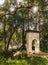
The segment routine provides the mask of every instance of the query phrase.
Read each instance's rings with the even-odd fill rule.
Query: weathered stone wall
[[[26,32],[26,47],[27,53],[38,53],[40,49],[39,46],[39,32]],[[32,42],[34,39],[38,42],[35,42],[35,50],[32,50]]]

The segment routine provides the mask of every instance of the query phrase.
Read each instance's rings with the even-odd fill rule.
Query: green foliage
[[[38,57],[34,57],[29,59],[29,58],[18,60],[14,59],[14,60],[10,58],[6,59],[4,57],[0,56],[0,65],[48,65],[48,57],[44,58]]]
[[[42,19],[44,18],[44,21],[46,20],[45,17],[48,17],[47,13],[48,14],[48,12],[43,12],[47,10],[45,8],[46,7],[46,3],[45,0],[23,0],[24,1],[19,3],[19,7],[18,7],[17,0],[5,0],[5,3],[3,7],[0,7],[0,20],[3,23],[3,28],[1,28],[0,30],[3,33],[3,37],[2,37],[2,35],[1,35],[2,38],[1,39],[3,41],[4,40],[4,43],[5,43],[5,49],[8,49],[9,48],[9,45],[12,39],[12,38],[15,43],[17,42],[17,43],[22,43],[22,40],[25,43],[23,38],[25,37],[25,33],[24,32],[25,32],[25,27],[27,31],[28,27],[30,27],[30,26],[34,28],[34,24],[33,23],[36,23],[34,22],[35,19],[34,19],[36,16],[37,15],[37,20]],[[36,15],[35,14],[34,15],[32,10],[32,6],[36,6],[37,5],[39,9],[38,9],[39,10]],[[12,12],[10,11],[10,6],[11,8],[14,7],[15,8],[15,11]],[[21,29],[21,31],[23,31],[23,32],[20,32],[17,35],[18,29]],[[45,39],[45,38],[48,38],[46,36],[48,36],[48,35],[46,35],[43,37]],[[28,26],[28,21],[29,21],[29,26]],[[45,34],[48,34],[48,33],[45,32]],[[46,42],[43,42],[43,43],[46,43]],[[48,39],[45,40],[47,41]],[[41,10],[41,12],[39,12]],[[48,44],[48,41],[47,44]],[[12,7],[11,6],[12,5]],[[42,10],[44,10],[42,11]],[[12,43],[14,43],[12,42]],[[3,12],[3,13],[2,13]],[[48,18],[47,18],[48,19]],[[46,28],[47,29],[47,28]],[[23,34],[22,33],[23,33]],[[3,38],[3,39],[2,39]]]
[[[7,63],[5,58],[2,56],[0,56],[0,65],[8,65],[8,63]]]
[[[42,38],[41,41],[41,49],[46,52],[48,52],[48,22],[46,23],[44,23],[42,27],[41,38]]]
[[[10,57],[12,57],[13,54],[12,51],[10,51],[6,50],[2,52],[1,55],[7,59]]]

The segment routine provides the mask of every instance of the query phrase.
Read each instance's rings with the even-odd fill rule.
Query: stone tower
[[[39,38],[39,31],[26,31],[26,47],[27,53],[39,53],[40,49]]]

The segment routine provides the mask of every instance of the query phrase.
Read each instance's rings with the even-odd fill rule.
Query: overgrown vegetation
[[[0,65],[48,65],[48,57],[43,58],[39,57],[34,57],[22,59],[18,59],[17,61],[17,59],[13,59],[9,58],[7,59],[1,56],[0,57]]]
[[[40,41],[41,46],[40,44],[41,47],[41,50],[48,53],[48,22],[47,22],[43,24],[42,27],[41,38],[41,43]]]
[[[36,57],[35,55],[35,57],[31,55],[32,56],[28,56],[28,55],[23,53],[21,54],[20,54],[14,58],[13,55],[14,51],[16,54],[16,51],[21,51],[26,50],[25,44],[26,42],[25,38],[26,32],[26,31],[30,30],[28,31],[32,30],[33,31],[38,31],[37,28],[38,27],[38,28],[41,33],[40,42],[41,40],[40,46],[42,51],[47,52],[48,52],[48,1],[46,0],[23,0],[23,2],[18,2],[20,3],[16,2],[19,0],[5,0],[5,3],[1,6],[0,4],[0,65],[48,65],[48,57],[43,56],[45,57]],[[33,13],[33,8],[34,6],[38,6],[38,12],[36,13],[37,14]],[[15,49],[13,49],[13,45],[14,47]],[[8,48],[11,47],[11,49]],[[16,48],[15,47],[16,44]],[[37,25],[38,23],[38,26]]]

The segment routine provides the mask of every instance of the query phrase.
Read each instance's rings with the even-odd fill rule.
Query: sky
[[[0,28],[4,25],[2,24],[4,23],[0,22]]]
[[[4,4],[5,0],[0,0],[0,6],[2,6]]]

